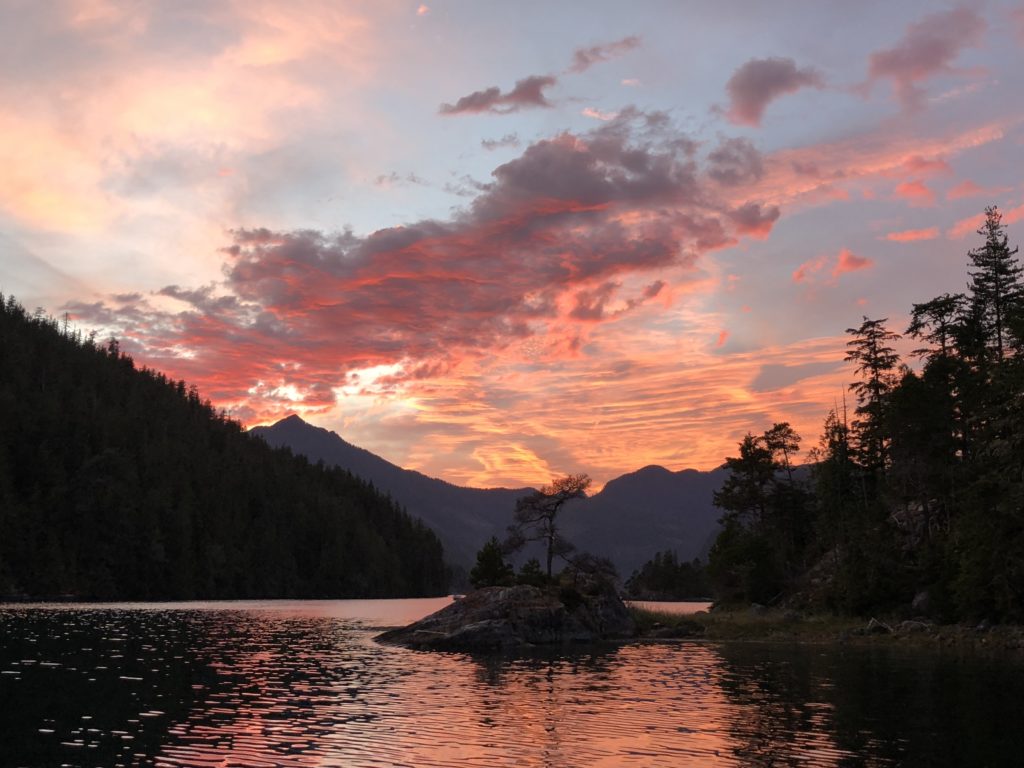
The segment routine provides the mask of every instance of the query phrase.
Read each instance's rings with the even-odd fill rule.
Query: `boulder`
[[[635,635],[635,624],[628,610],[610,587],[587,595],[572,589],[546,588],[520,585],[509,587],[489,587],[477,590],[440,610],[406,627],[386,632],[376,638],[380,641],[414,648],[446,650],[498,650],[523,646],[594,642],[601,640],[626,638]]]

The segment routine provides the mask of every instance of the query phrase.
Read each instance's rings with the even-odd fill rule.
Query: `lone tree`
[[[511,552],[520,551],[528,542],[541,541],[546,548],[546,575],[549,581],[552,576],[552,563],[555,556],[565,557],[574,550],[574,546],[561,537],[557,523],[557,516],[565,504],[572,499],[585,497],[592,480],[585,474],[576,474],[553,480],[551,484],[517,500],[513,526],[509,526],[506,550]]]

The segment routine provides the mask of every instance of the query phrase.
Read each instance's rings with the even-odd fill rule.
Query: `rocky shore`
[[[631,638],[637,633],[633,616],[612,588],[604,588],[583,592],[564,587],[541,588],[527,585],[506,587],[489,587],[477,590],[434,613],[406,627],[385,632],[377,637],[377,641],[421,649],[488,651],[534,646],[585,643]]]

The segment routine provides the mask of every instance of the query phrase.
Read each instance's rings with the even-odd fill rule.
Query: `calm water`
[[[1024,667],[1015,662],[967,661],[935,654],[913,655],[901,649],[850,649],[761,645],[639,644],[510,658],[416,652],[374,644],[374,628],[419,618],[445,600],[26,607],[0,605],[0,765],[335,766],[922,766],[1024,765],[1024,736],[1019,706],[1024,700]]]

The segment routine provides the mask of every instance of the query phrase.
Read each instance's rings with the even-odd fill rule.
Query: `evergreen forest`
[[[848,355],[856,373],[849,408],[838,406],[828,413],[819,442],[809,453],[809,473],[793,464],[802,439],[787,423],[776,424],[760,435],[748,434],[739,445],[739,455],[726,460],[731,474],[714,499],[723,514],[723,528],[710,552],[708,572],[720,602],[804,606],[855,614],[889,610],[951,621],[976,620],[1024,622],[1024,288],[1016,247],[1011,248],[1000,211],[990,206],[979,233],[982,243],[968,253],[967,291],[945,294],[911,306],[909,327],[893,330],[886,318],[868,319],[849,329]],[[902,359],[896,350],[911,340],[916,348]]]
[[[38,311],[29,315],[13,297],[0,297],[0,596],[124,600],[220,598],[321,598],[437,595],[447,591],[447,574],[438,537],[374,488],[342,470],[312,464],[284,449],[272,449],[202,399],[195,388],[151,370],[138,368],[113,339],[102,345]]]

